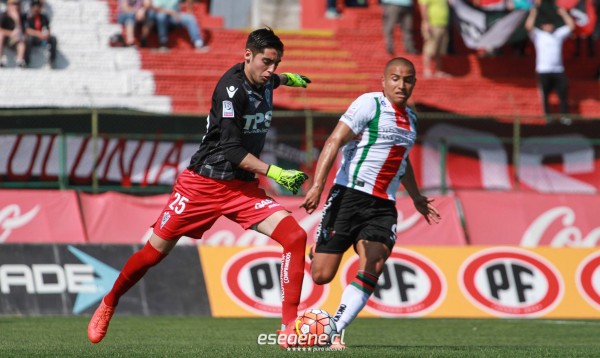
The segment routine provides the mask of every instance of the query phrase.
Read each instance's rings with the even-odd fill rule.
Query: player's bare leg
[[[172,249],[176,244],[178,240],[166,241],[153,233],[149,240],[144,247],[129,258],[114,284],[112,289],[103,299],[91,319],[88,326],[88,339],[93,343],[98,343],[105,337],[111,319],[114,313],[120,297],[124,294],[136,283],[142,278],[149,268],[160,262]]]
[[[279,342],[284,349],[290,346],[288,337],[294,336],[296,336],[294,322],[298,315],[298,307],[300,300],[303,279],[304,277],[305,254],[306,240],[307,236],[305,231],[301,228],[297,222],[287,211],[281,210],[271,215],[256,226],[256,230],[270,237],[282,245],[283,249],[282,262],[280,275],[282,304],[282,323],[281,330],[278,330],[278,335],[285,335],[285,343]],[[297,338],[292,337],[292,341]]]
[[[312,278],[316,285],[321,285],[326,284],[332,281],[336,274],[342,259],[344,253],[325,253],[313,252],[314,245],[311,249],[312,255],[311,268],[311,272]]]

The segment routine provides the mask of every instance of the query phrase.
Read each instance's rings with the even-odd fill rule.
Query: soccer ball
[[[295,320],[296,333],[298,334],[298,344],[304,346],[326,346],[330,344],[333,338],[333,336],[337,334],[336,324],[333,318],[324,310],[316,308],[312,308],[307,310]]]

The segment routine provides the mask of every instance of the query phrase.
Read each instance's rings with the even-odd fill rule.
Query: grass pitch
[[[274,333],[279,324],[277,319],[221,319],[201,317],[133,317],[121,316],[117,314],[112,321],[107,337],[99,344],[90,344],[87,339],[87,324],[90,317],[0,317],[0,357],[244,357],[304,357],[308,355],[360,357],[594,357],[600,356],[600,321],[566,320],[522,320],[494,319],[480,320],[458,319],[357,319],[346,332],[345,339],[348,348],[342,352],[304,351],[287,351],[276,346],[262,346],[257,344],[258,335],[262,333]]]

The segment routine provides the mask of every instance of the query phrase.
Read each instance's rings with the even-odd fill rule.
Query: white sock
[[[343,292],[340,304],[334,318],[336,322],[337,329],[340,334],[342,330],[351,323],[366,304],[370,296],[371,295],[351,285],[348,285]]]
[[[379,277],[364,270],[359,270],[355,278],[347,286],[344,290],[339,308],[334,317],[338,332],[342,332],[355,318],[364,307],[370,296],[375,289]]]

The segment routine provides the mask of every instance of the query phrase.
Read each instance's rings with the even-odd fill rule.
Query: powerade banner
[[[467,47],[473,49],[496,49],[506,44],[515,32],[523,27],[523,23],[527,15],[527,10],[499,11],[491,11],[478,8],[463,0],[453,0],[449,2],[453,8],[460,30],[461,35],[464,42]]]
[[[600,319],[600,253],[594,249],[567,249],[546,248],[526,249],[511,247],[409,247],[396,247],[385,265],[377,287],[359,317],[390,317],[397,318],[420,317],[445,318],[559,318]],[[199,247],[213,317],[228,317],[279,316],[281,308],[279,277],[282,251],[271,248],[241,248]],[[359,259],[350,249],[343,257],[337,274],[330,284],[322,286],[315,285],[309,275],[308,262],[304,278],[300,310],[315,307],[322,308],[330,312],[336,312],[343,290],[356,275]]]
[[[102,298],[108,293],[127,259],[141,247],[125,245],[52,245],[4,244],[0,251],[0,314],[15,315],[76,315],[93,313]],[[143,279],[122,297],[119,304],[119,314],[150,315],[209,315],[209,310],[204,281],[197,251],[189,247],[178,247],[156,267],[150,270]]]

